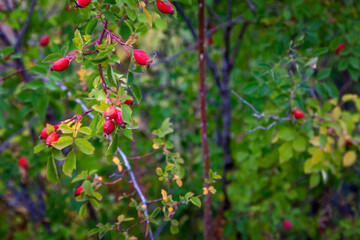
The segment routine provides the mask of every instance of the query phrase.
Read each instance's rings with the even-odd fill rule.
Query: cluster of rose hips
[[[106,120],[103,126],[104,133],[107,135],[110,135],[115,129],[115,125],[114,121],[119,125],[123,128],[125,127],[125,123],[123,122],[121,110],[116,108],[115,106],[109,106],[104,112],[104,114],[103,114]]]
[[[51,146],[53,142],[54,142],[58,141],[59,137],[59,135],[55,132],[58,130],[58,126],[56,125],[53,126],[54,130],[53,132],[52,130],[52,132],[48,134],[47,129],[46,127],[42,129],[41,133],[40,134],[40,138],[42,139],[46,139],[46,144],[47,146]]]

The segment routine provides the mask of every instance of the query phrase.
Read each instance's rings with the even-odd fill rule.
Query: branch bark
[[[205,54],[206,56],[205,47],[205,4],[204,0],[198,0],[198,21],[199,43],[199,99],[200,105],[201,125],[200,123],[201,131],[202,153],[203,157],[204,173],[204,179],[209,179],[210,161],[209,148],[208,144],[207,127],[206,104],[206,89],[205,85],[206,77],[206,65]],[[212,239],[211,228],[211,194],[207,194],[205,197],[204,216],[204,239],[207,240]],[[206,182],[205,187],[209,185]]]

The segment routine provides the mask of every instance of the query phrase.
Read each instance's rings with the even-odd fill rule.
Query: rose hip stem
[[[79,117],[87,114],[95,110],[93,109],[89,109],[91,110],[88,110],[78,115],[74,115],[72,118],[65,122],[62,123],[65,124],[66,124],[74,120]]]

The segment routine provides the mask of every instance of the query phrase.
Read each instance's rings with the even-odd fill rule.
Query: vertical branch
[[[15,51],[18,52],[20,51],[21,47],[21,41],[26,32],[27,28],[28,29],[30,22],[30,21],[32,17],[35,6],[37,2],[37,0],[32,0],[28,14],[27,19],[20,31],[19,35],[14,46]]]
[[[201,131],[201,135],[202,149],[204,169],[204,178],[209,178],[210,163],[210,159],[208,142],[207,131],[206,103],[206,89],[205,85],[206,75],[206,65],[205,54],[206,56],[205,47],[205,7],[204,0],[198,0],[198,21],[199,43],[199,97],[200,103],[201,125],[200,123]],[[204,239],[207,240],[212,238],[211,233],[211,194],[207,194],[205,197],[204,216]],[[206,182],[204,186],[207,186]]]

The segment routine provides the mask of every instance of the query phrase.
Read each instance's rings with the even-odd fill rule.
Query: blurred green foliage
[[[222,114],[220,94],[211,72],[207,71],[208,125],[212,168],[222,176],[227,175],[227,188],[220,182],[215,184],[216,193],[213,197],[213,222],[214,236],[219,239],[356,239],[359,235],[359,174],[357,158],[359,151],[359,77],[360,61],[359,25],[360,3],[354,0],[332,1],[312,1],[308,0],[274,1],[253,0],[257,10],[252,11],[245,1],[233,2],[232,18],[240,16],[249,22],[230,76],[230,88],[255,107],[259,112],[270,116],[289,117],[293,109],[301,109],[307,115],[304,119],[280,121],[268,130],[246,131],[261,126],[269,126],[274,120],[267,118],[255,118],[253,110],[231,94],[232,120],[231,131],[232,169],[225,173],[222,150],[219,140]],[[121,197],[134,191],[126,178],[114,185],[104,186],[97,190],[102,197],[94,219],[88,211],[82,218],[79,213],[83,202],[76,201],[73,194],[79,184],[61,172],[56,186],[46,179],[46,164],[50,154],[33,154],[33,147],[41,142],[37,137],[46,123],[55,124],[83,111],[74,98],[83,99],[90,108],[97,101],[87,99],[97,74],[97,68],[88,61],[82,63],[86,70],[81,70],[81,65],[73,62],[65,73],[49,72],[49,65],[41,61],[50,54],[57,53],[63,56],[76,48],[72,42],[76,28],[83,34],[99,35],[103,26],[99,23],[93,28],[94,15],[89,8],[66,11],[67,2],[39,0],[25,36],[20,53],[14,53],[11,47],[2,46],[0,53],[2,78],[14,72],[10,63],[21,58],[34,79],[26,83],[17,75],[0,82],[0,143],[4,141],[34,118],[33,126],[12,139],[8,147],[1,152],[0,175],[0,238],[27,239],[87,239],[90,230],[98,224],[115,224],[120,215],[137,218],[138,210],[130,207],[131,199]],[[167,144],[180,154],[185,172],[182,186],[167,194],[178,196],[190,192],[202,194],[203,178],[198,103],[198,54],[196,50],[186,50],[177,57],[153,66],[145,74],[136,74],[132,81],[141,88],[142,100],[132,107],[132,115],[139,127],[134,133],[135,147],[131,145],[131,141],[121,134],[116,142],[129,157],[135,152],[139,156],[152,152],[157,141],[152,130],[160,132],[162,124],[168,117],[173,125]],[[182,17],[176,12],[173,17],[161,15],[155,8],[155,2],[149,2],[147,9],[151,12],[153,28],[139,31],[135,48],[158,53],[155,62],[184,50],[195,42]],[[153,233],[164,227],[157,239],[201,239],[203,235],[203,212],[197,206],[180,204],[174,217],[179,223],[152,225]],[[73,178],[83,171],[93,170],[106,181],[113,181],[112,175],[119,168],[105,154],[109,145],[102,137],[93,137],[88,139],[95,148],[93,156],[76,151],[76,169],[73,173]],[[142,186],[148,200],[162,198],[161,190],[168,187],[158,180],[157,168],[166,166],[166,157],[157,151],[149,158],[139,160]],[[26,181],[31,199],[39,199],[37,193],[39,188],[43,189],[46,209],[44,221],[35,222],[24,206],[12,200],[8,184],[14,184],[18,190],[22,189],[21,181]],[[126,39],[130,34],[134,24],[138,27],[149,23],[144,12],[138,9],[134,23],[129,19],[117,28],[113,22],[126,13],[132,17],[132,13],[120,7],[133,1],[117,1],[106,15],[112,23],[109,28]],[[225,46],[223,27],[212,34],[213,43],[207,46],[208,53],[220,72]],[[10,28],[19,31],[26,19],[27,9],[18,3],[14,11],[0,11],[0,16]],[[208,22],[218,25],[226,21],[227,1],[206,1],[215,14],[207,11]],[[113,68],[119,73],[124,73],[130,63],[125,52],[118,48],[113,61],[121,60]],[[233,24],[229,51],[233,50],[243,24]],[[193,0],[191,5],[182,5],[195,27],[197,6]],[[18,157],[26,157],[30,165],[26,179],[17,166]],[[44,49],[37,44],[42,35],[51,35],[51,44]],[[145,238],[141,224],[128,232],[140,239]],[[111,231],[103,239],[120,239],[121,232]],[[292,230],[285,230],[282,224],[285,218],[292,223]],[[341,42],[347,46],[338,55],[334,52]],[[72,97],[58,86],[61,81],[70,90]],[[225,193],[230,201],[229,209],[224,209]],[[177,235],[171,235],[171,226],[179,227]],[[157,203],[149,207],[150,213],[162,204]],[[83,123],[90,123],[91,119],[84,115]],[[134,222],[124,222],[124,228],[131,226]],[[156,219],[160,222],[164,217],[159,214]],[[45,229],[48,223],[51,233]]]

